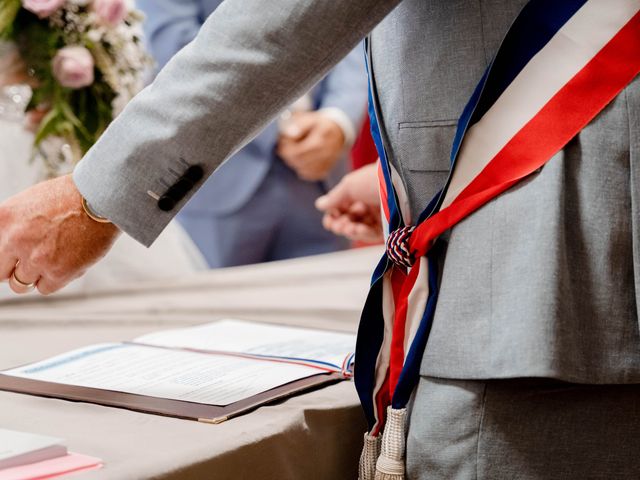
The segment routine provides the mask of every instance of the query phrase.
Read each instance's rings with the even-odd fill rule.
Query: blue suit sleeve
[[[147,45],[157,64],[157,69],[160,70],[175,54],[196,37],[206,16],[204,18],[201,3],[197,0],[137,0],[135,5],[145,13],[144,31]]]
[[[343,111],[350,119],[357,133],[363,119],[367,104],[367,76],[364,61],[364,48],[360,45],[349,53],[341,62],[337,64],[321,82],[319,86],[322,93],[318,108],[336,107]]]

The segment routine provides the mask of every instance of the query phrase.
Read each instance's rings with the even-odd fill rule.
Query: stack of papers
[[[0,480],[33,480],[43,478],[51,478],[65,474],[83,470],[101,467],[101,460],[95,458],[68,452],[63,440],[57,438],[9,430],[0,429]]]
[[[8,430],[0,429],[0,470],[8,468],[51,459],[67,455],[67,449],[62,440],[57,438],[31,434]]]

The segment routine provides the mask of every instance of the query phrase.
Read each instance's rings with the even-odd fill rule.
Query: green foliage
[[[53,135],[60,135],[72,132],[72,126],[66,122],[58,109],[52,109],[43,119],[37,132],[35,138],[35,144],[38,145],[47,137]]]
[[[0,39],[5,38],[9,38],[11,34],[13,25],[17,15],[21,8],[21,0],[0,0]]]
[[[52,93],[53,85],[56,83],[52,73],[51,64],[56,53],[64,44],[61,32],[50,28],[47,22],[39,20],[33,15],[23,10],[18,16],[16,20],[23,24],[16,29],[13,37],[22,58],[31,74],[37,79],[42,88],[49,88],[48,93]]]
[[[35,144],[38,145],[50,135],[65,136],[71,135],[76,138],[83,154],[86,153],[97,140],[113,119],[113,114],[111,103],[115,97],[115,93],[104,83],[96,82],[92,86],[77,90],[63,89],[56,85],[55,100],[52,109],[43,120],[35,138]],[[40,97],[42,90],[38,89],[34,95],[34,99]],[[44,98],[50,98],[45,94]],[[37,100],[33,103],[37,105]]]

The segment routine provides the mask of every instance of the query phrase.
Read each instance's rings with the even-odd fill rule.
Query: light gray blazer
[[[95,209],[145,244],[151,243],[184,202],[163,213],[146,191],[161,192],[163,181],[171,183],[180,156],[191,164],[201,164],[208,175],[289,101],[303,92],[354,46],[356,42],[388,14],[371,35],[372,65],[382,116],[385,142],[406,186],[415,216],[444,182],[456,120],[509,25],[526,0],[404,0],[394,9],[398,0],[226,0],[208,21],[198,38],[169,64],[154,85],[137,97],[75,170],[76,184]],[[449,378],[495,378],[541,376],[587,383],[640,383],[640,349],[637,284],[640,288],[640,240],[637,233],[640,216],[640,80],[636,80],[543,169],[480,209],[452,230],[444,264],[439,302],[421,373]],[[263,11],[257,17],[246,12]]]

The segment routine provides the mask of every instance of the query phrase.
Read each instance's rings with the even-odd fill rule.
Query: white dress
[[[176,222],[172,222],[152,246],[147,249],[126,235],[122,235],[108,255],[82,278],[71,283],[61,292],[89,293],[146,280],[181,277],[195,271],[206,268],[206,263],[187,235]],[[24,104],[24,90],[14,87],[0,88],[0,201],[1,201],[46,178],[46,168],[41,161],[31,161],[32,154],[33,134],[24,129],[24,119],[20,109]],[[13,296],[6,284],[0,284],[0,301]]]

